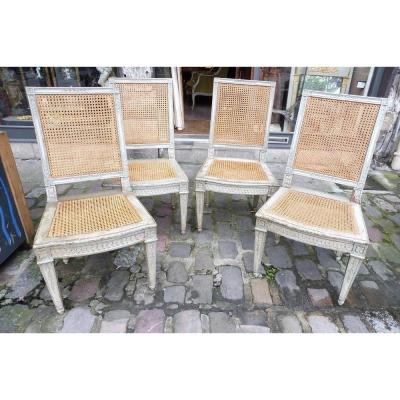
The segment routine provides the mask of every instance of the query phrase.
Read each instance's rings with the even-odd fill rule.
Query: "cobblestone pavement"
[[[148,290],[143,246],[138,246],[109,253],[73,259],[66,265],[60,260],[57,265],[66,311],[64,315],[58,315],[55,311],[30,249],[20,250],[0,268],[0,332],[400,332],[400,178],[392,173],[393,190],[364,195],[363,208],[372,244],[369,249],[368,258],[361,268],[345,305],[337,306],[338,292],[343,276],[344,263],[337,261],[333,252],[283,239],[277,245],[272,237],[268,237],[264,262],[277,268],[276,276],[269,279],[252,277],[252,267],[254,232],[254,214],[250,213],[251,197],[211,194],[210,207],[205,209],[203,233],[195,231],[195,203],[193,195],[188,210],[188,234],[181,236],[179,226],[179,208],[172,209],[170,196],[142,199],[143,203],[155,218],[158,224],[157,285],[155,292]],[[36,187],[27,194],[28,202],[35,225],[39,222],[46,201],[43,188]],[[92,190],[82,184],[63,188],[62,193],[70,195]]]

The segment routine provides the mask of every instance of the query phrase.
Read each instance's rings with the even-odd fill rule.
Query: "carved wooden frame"
[[[36,134],[42,158],[42,165],[47,196],[47,204],[36,234],[33,247],[36,255],[38,264],[58,313],[64,313],[63,301],[58,283],[54,260],[60,258],[66,261],[71,257],[77,257],[114,250],[141,242],[145,243],[148,267],[148,276],[150,288],[154,289],[156,281],[156,223],[132,192],[129,184],[127,158],[124,138],[119,91],[112,88],[52,88],[28,87],[26,90],[30,106]],[[40,118],[36,101],[36,95],[41,94],[105,94],[105,93],[114,95],[115,110],[122,167],[121,171],[88,175],[57,178],[51,177],[46,148],[44,142]],[[78,235],[55,238],[49,238],[48,234],[58,201],[57,196],[56,186],[62,184],[107,179],[120,178],[123,193],[134,207],[142,219],[139,223],[121,227],[115,229],[83,235]],[[68,197],[62,199],[75,199],[114,194],[113,190],[94,194]]]
[[[173,97],[173,82],[171,78],[128,79],[124,78],[113,78],[108,79],[108,85],[114,88],[116,83],[127,84],[168,84],[168,99],[169,139],[169,143],[137,144],[132,144],[126,143],[126,148],[138,150],[143,149],[167,149],[170,162],[172,167],[176,173],[177,177],[170,179],[145,181],[137,182],[130,182],[133,191],[138,197],[153,196],[158,195],[179,193],[180,199],[181,225],[181,234],[186,233],[188,197],[189,191],[189,183],[188,178],[183,170],[177,162],[175,156],[174,130]]]
[[[378,138],[380,130],[386,110],[387,102],[387,98],[380,98],[368,97],[344,94],[334,95],[316,91],[304,91],[302,97],[298,114],[293,140],[286,167],[282,186],[289,187],[291,183],[293,175],[299,175],[345,185],[353,188],[353,199],[358,203],[360,203],[363,189],[367,178],[369,167],[371,163],[376,142]],[[377,119],[367,152],[362,170],[359,179],[356,181],[348,180],[328,175],[307,172],[293,168],[293,165],[302,124],[305,112],[305,108],[309,97],[314,97],[325,98],[335,100],[342,100],[381,105]]]
[[[277,182],[275,178],[267,166],[266,161],[266,156],[268,143],[269,132],[276,82],[237,79],[215,78],[214,81],[209,146],[207,159],[202,166],[195,179],[196,205],[198,231],[202,230],[203,213],[205,198],[205,194],[207,194],[206,201],[208,205],[208,191],[230,194],[254,195],[253,207],[256,208],[260,195],[270,196],[276,190]],[[216,110],[218,98],[217,93],[219,84],[225,84],[266,86],[271,88],[269,106],[265,113],[267,117],[266,121],[264,139],[262,146],[254,146],[215,144],[214,137]],[[207,176],[208,169],[213,161],[218,150],[252,150],[258,153],[258,160],[242,158],[228,158],[231,160],[259,163],[268,177],[268,181],[264,182],[252,181],[229,181],[218,178]]]
[[[299,175],[345,185],[353,188],[353,193],[349,201],[353,203],[355,208],[355,216],[361,231],[358,237],[321,229],[298,223],[292,224],[287,221],[270,216],[266,217],[264,213],[265,209],[278,200],[284,190],[280,188],[276,194],[257,212],[256,217],[254,257],[254,274],[258,277],[266,240],[267,231],[304,243],[337,251],[339,258],[342,253],[349,253],[350,256],[338,300],[339,306],[344,303],[356,275],[365,257],[369,244],[369,240],[362,214],[360,203],[362,194],[376,143],[386,110],[387,99],[347,95],[335,95],[312,91],[304,91],[301,102],[292,144],[283,180],[283,188],[291,188],[325,197],[338,199],[342,201],[347,200],[333,195],[329,195],[322,192],[292,187],[292,181],[293,175]],[[380,108],[359,179],[355,182],[331,176],[298,170],[293,168],[296,151],[307,102],[309,97],[318,97],[330,99],[351,101],[375,104],[379,104]]]

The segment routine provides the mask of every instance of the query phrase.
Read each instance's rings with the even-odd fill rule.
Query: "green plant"
[[[267,265],[263,264],[264,269],[266,274],[266,278],[268,282],[271,282],[275,280],[275,277],[277,273],[279,270],[278,268],[271,265]]]

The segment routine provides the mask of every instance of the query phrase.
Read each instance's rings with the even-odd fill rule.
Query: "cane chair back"
[[[386,108],[386,99],[346,95],[334,95],[317,92],[305,91],[302,98],[295,130],[294,139],[289,158],[284,180],[284,186],[289,187],[293,173],[343,184],[362,190],[366,180],[367,174]]]
[[[225,147],[229,148],[251,148],[265,151],[267,147],[269,127],[270,123],[272,110],[275,87],[275,82],[243,80],[227,79],[214,78],[214,82],[211,123],[210,142],[211,148],[221,148]]]
[[[307,91],[303,93],[298,115],[293,142],[284,176],[283,185],[264,205],[256,214],[256,228],[254,258],[254,272],[258,275],[266,241],[267,231],[298,241],[350,255],[339,296],[338,303],[343,304],[361,264],[366,254],[369,242],[368,232],[362,214],[361,197],[371,160],[386,108],[386,99],[346,95],[336,95]],[[333,182],[353,187],[353,193],[351,199],[314,190],[291,186],[293,175],[299,175]]]
[[[157,79],[157,78],[137,80],[121,78],[110,78],[108,81],[109,86],[116,88],[120,91],[121,95],[122,111],[126,144],[127,148],[174,148],[173,104],[172,79]]]
[[[128,181],[128,171],[122,122],[119,111],[120,107],[119,93],[113,88],[50,88],[30,87],[26,89],[42,158],[44,177],[48,197],[56,199],[55,185],[99,179],[120,178],[124,181]],[[124,189],[130,187],[125,184]]]

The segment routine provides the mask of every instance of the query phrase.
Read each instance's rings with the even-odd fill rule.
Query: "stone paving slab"
[[[185,286],[169,286],[164,289],[164,302],[167,303],[178,303],[183,304],[185,300],[185,295],[186,291]]]
[[[278,268],[274,278],[255,278],[253,274],[254,216],[251,212],[252,196],[235,196],[212,193],[209,206],[204,216],[204,230],[200,233],[196,231],[195,196],[189,197],[188,232],[182,237],[179,224],[180,218],[179,207],[172,209],[169,196],[142,199],[158,223],[157,264],[157,285],[154,291],[148,288],[146,259],[142,245],[102,254],[71,259],[67,266],[60,261],[56,264],[66,312],[63,316],[56,313],[35,261],[32,251],[21,249],[0,267],[0,332],[194,332],[265,333],[286,332],[290,333],[337,332],[400,332],[400,177],[396,189],[386,194],[364,194],[362,205],[371,242],[366,259],[343,306],[338,306],[337,302],[346,264],[347,257],[337,260],[335,252],[280,238],[278,245],[273,235],[268,235],[263,263]],[[36,185],[27,189],[28,203],[37,227],[45,203],[44,189]],[[84,193],[92,189],[86,185],[67,185],[63,189],[64,194]]]
[[[192,282],[191,299],[194,304],[212,304],[213,286],[213,277],[210,275],[194,275],[192,278]]]
[[[136,320],[135,327],[135,333],[161,333],[164,331],[165,315],[164,311],[160,309],[152,309],[148,310],[141,310],[138,315]]]
[[[65,316],[64,321],[63,327],[60,332],[67,333],[87,333],[91,332],[95,322],[96,318],[90,311],[90,309],[83,307],[77,307],[68,311]]]
[[[173,320],[174,333],[202,333],[202,324],[200,316],[200,312],[197,310],[186,310],[178,312],[174,315]]]
[[[296,316],[288,314],[280,314],[277,319],[279,327],[280,330],[284,333],[300,333],[302,332],[302,328],[300,322],[296,317]]]

